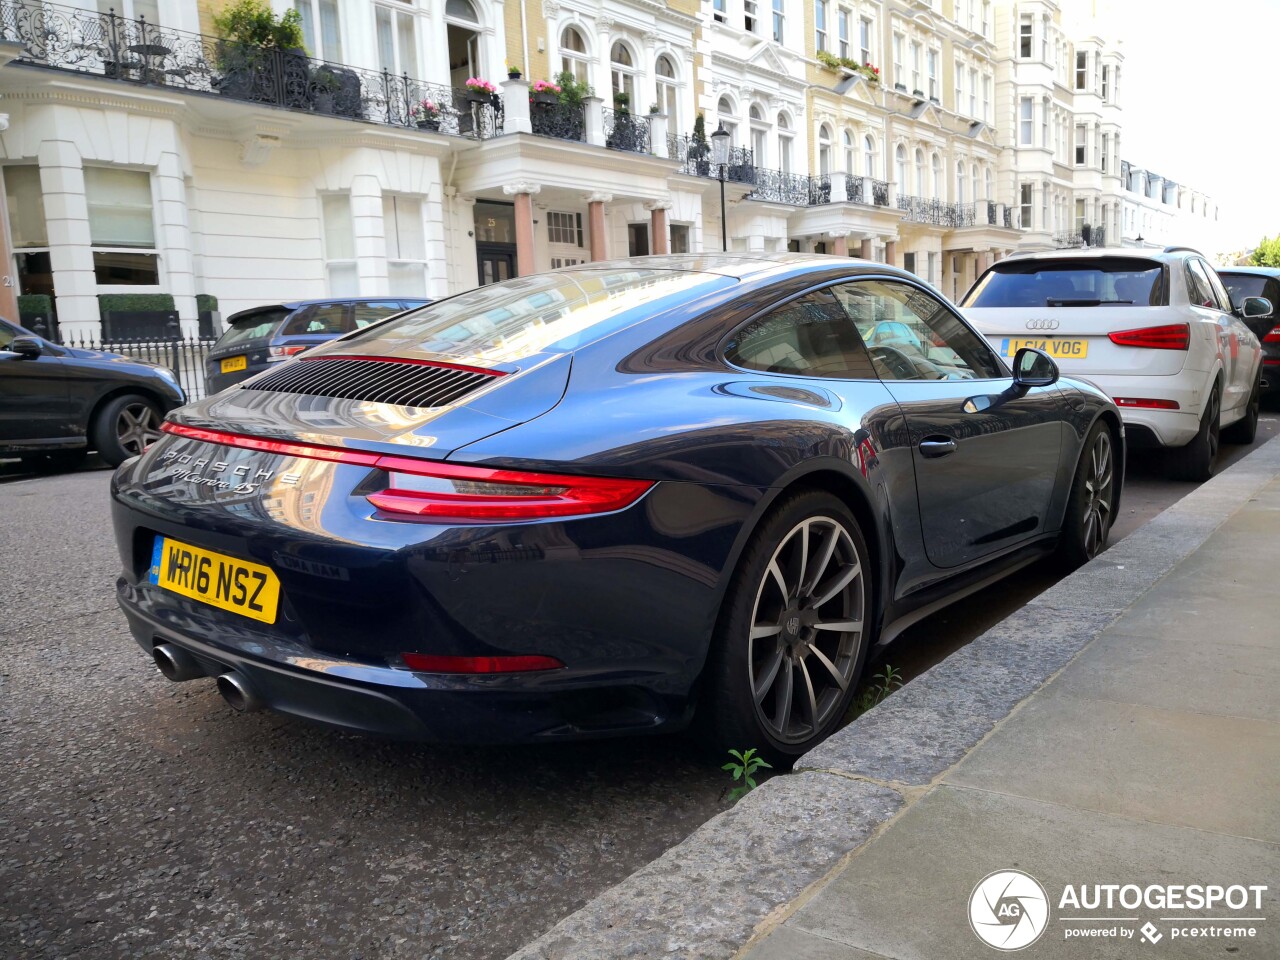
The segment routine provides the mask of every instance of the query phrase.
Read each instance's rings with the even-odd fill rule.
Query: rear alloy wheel
[[[102,459],[112,466],[117,466],[125,460],[140,454],[150,445],[160,439],[160,427],[163,417],[152,402],[139,395],[125,395],[114,399],[107,403],[99,413],[92,429],[92,437],[95,447]]]
[[[1220,439],[1220,388],[1215,381],[1205,408],[1197,434],[1187,445],[1167,451],[1169,474],[1175,479],[1197,482],[1208,481],[1213,475]]]
[[[1091,430],[1082,449],[1071,492],[1057,553],[1064,566],[1073,569],[1094,558],[1105,549],[1114,517],[1115,491],[1115,450],[1113,437],[1105,423],[1099,422]]]
[[[1246,445],[1252,444],[1256,437],[1261,405],[1261,369],[1257,377],[1244,416],[1239,420],[1228,427],[1224,428],[1221,433],[1222,439],[1230,443]]]
[[[785,767],[832,732],[847,710],[872,638],[870,557],[857,523],[844,503],[827,493],[811,492],[790,499],[765,523],[747,551],[728,594],[710,665],[703,708],[716,746],[726,749],[755,747],[772,762]]]

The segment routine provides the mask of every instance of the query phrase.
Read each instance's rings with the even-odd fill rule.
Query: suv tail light
[[[1189,350],[1189,323],[1180,323],[1115,332],[1108,335],[1110,340],[1117,345],[1154,349]]]
[[[564,663],[556,658],[542,655],[472,656],[434,655],[406,652],[400,655],[407,668],[419,672],[454,674],[485,674],[542,671],[564,668]]]
[[[1280,343],[1280,325],[1276,325],[1263,339],[1263,342],[1272,343]]]
[[[274,346],[268,348],[268,362],[284,360],[288,359],[303,352],[310,348],[305,345],[293,345],[291,346],[282,346],[278,347]]]

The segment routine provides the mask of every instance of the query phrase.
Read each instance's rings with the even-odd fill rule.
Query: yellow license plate
[[[1041,350],[1054,359],[1082,359],[1087,357],[1089,344],[1087,340],[1077,339],[1063,339],[1049,337],[1045,338],[1028,339],[1004,338],[1002,351],[1004,355],[1011,358],[1024,346]]]
[[[150,582],[163,588],[217,607],[266,623],[275,623],[281,584],[270,568],[186,544],[166,537],[156,536],[149,575]]]
[[[220,366],[221,373],[229,373],[247,369],[247,356],[241,355],[222,359]]]

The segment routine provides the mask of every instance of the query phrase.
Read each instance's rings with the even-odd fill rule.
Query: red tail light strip
[[[270,440],[246,435],[165,422],[161,429],[166,433],[206,442],[293,457],[359,465],[388,472],[388,487],[366,498],[382,512],[437,522],[459,524],[534,520],[605,513],[622,509],[638,501],[653,485],[652,481],[607,477],[591,477],[493,469],[364,452],[329,446]],[[459,482],[466,492],[396,488],[396,474]],[[496,488],[485,493],[486,484]]]
[[[1176,401],[1163,399],[1143,398],[1125,398],[1115,397],[1114,401],[1118,407],[1179,410],[1181,405]]]
[[[521,655],[480,657],[433,655],[414,653],[402,653],[402,661],[412,670],[420,672],[456,674],[486,674],[541,671],[564,668],[564,662],[552,657],[539,655]]]
[[[1263,337],[1263,342],[1272,343],[1280,343],[1280,326],[1276,326]]]
[[[1154,349],[1189,350],[1190,330],[1188,323],[1180,323],[1114,332],[1108,335],[1110,340],[1117,345]]]
[[[300,357],[302,361],[333,360],[375,362],[423,366],[461,371],[497,377],[505,376],[508,372],[499,370],[443,361],[389,356],[361,355],[341,355],[328,354],[321,356]]]

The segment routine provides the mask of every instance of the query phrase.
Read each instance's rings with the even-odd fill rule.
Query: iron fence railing
[[[936,225],[943,225],[947,222],[944,210],[945,204],[938,199],[899,194],[897,198],[897,208],[906,212],[905,221]]]
[[[1080,247],[1101,247],[1106,245],[1106,232],[1104,226],[1085,223],[1075,232],[1055,235],[1053,239],[1054,245],[1061,248]]]
[[[202,399],[207,395],[205,376],[206,360],[210,349],[217,341],[216,337],[101,339],[85,337],[55,340],[59,345],[80,349],[100,350],[161,365],[173,370],[189,402]]]
[[[681,164],[681,173],[719,179],[721,174],[719,168],[711,162],[712,152],[710,144],[700,143],[688,135],[668,134],[667,157]],[[723,178],[728,182],[752,184],[756,183],[756,169],[753,164],[753,155],[750,149],[743,147],[730,147]]]
[[[647,116],[638,116],[627,111],[604,108],[603,113],[603,122],[607,148],[621,151],[648,154],[651,148],[651,119]]]
[[[831,196],[831,174],[822,174],[809,178],[808,205],[822,205],[830,202]]]
[[[879,206],[888,206],[889,200],[889,186],[887,182],[868,177],[846,174],[846,196],[850,202]]]
[[[811,201],[812,182],[810,177],[768,168],[755,168],[756,179],[754,191],[748,195],[748,199],[784,203],[800,206],[808,205]]]
[[[493,137],[502,133],[502,106],[498,96],[476,96],[467,91],[383,71],[363,69],[308,57],[304,51],[267,48],[174,29],[109,12],[100,13],[37,0],[0,0],[0,39],[21,45],[18,63],[94,75],[141,85],[159,86],[289,109],[397,126],[417,126],[423,100],[435,107],[425,113],[433,119],[423,124],[444,133],[475,138]]]
[[[583,104],[570,104],[557,101],[551,102],[540,102],[535,100],[531,105],[531,124],[533,134],[545,137],[582,142],[586,140],[585,108]]]

